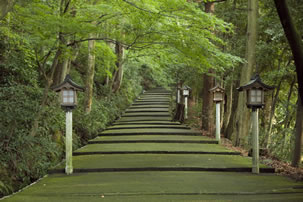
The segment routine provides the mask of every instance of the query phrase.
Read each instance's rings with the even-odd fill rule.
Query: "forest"
[[[153,0],[0,0],[0,173],[0,197],[18,190],[45,175],[49,169],[63,160],[65,149],[65,113],[60,107],[58,97],[52,88],[62,82],[68,73],[76,83],[85,88],[85,92],[78,94],[78,107],[74,110],[73,137],[73,148],[76,149],[84,145],[113,122],[142,91],[160,86],[175,91],[178,82],[191,87],[189,123],[194,125],[208,135],[214,135],[214,105],[209,90],[216,84],[220,84],[226,92],[221,124],[222,137],[229,139],[236,146],[249,150],[251,146],[251,131],[250,110],[246,108],[245,94],[237,91],[238,87],[246,83],[257,73],[264,83],[276,87],[265,95],[265,106],[260,112],[260,147],[266,149],[269,156],[297,167],[301,166],[301,157],[303,110],[302,100],[303,96],[303,0],[297,0]]]

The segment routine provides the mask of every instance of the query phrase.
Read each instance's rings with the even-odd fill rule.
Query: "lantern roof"
[[[80,91],[84,92],[85,90],[84,88],[77,84],[73,81],[72,82],[71,78],[69,74],[67,74],[64,80],[61,84],[58,85],[53,87],[52,89],[57,92],[58,92],[65,88],[70,89],[72,89],[76,91]]]
[[[221,87],[221,86],[217,84],[217,85],[209,90],[211,92],[222,92],[222,94],[225,90],[225,89]]]
[[[189,86],[185,85],[184,85],[182,89],[183,90],[191,90],[191,88]]]
[[[239,91],[241,91],[254,88],[260,88],[264,90],[265,91],[274,89],[274,87],[272,86],[270,86],[262,82],[260,77],[257,73],[257,75],[253,76],[250,81],[246,84],[236,89]]]

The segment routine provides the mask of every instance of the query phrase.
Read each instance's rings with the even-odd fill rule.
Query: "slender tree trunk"
[[[247,64],[243,68],[241,74],[240,84],[242,85],[250,81],[254,69],[256,61],[255,61],[257,34],[257,18],[258,0],[248,0],[248,20],[247,37],[246,54]],[[236,120],[235,125],[236,127],[234,131],[232,136],[233,142],[235,146],[246,145],[247,143],[247,136],[249,135],[250,121],[250,115],[246,105],[246,92],[239,94],[238,103],[236,113]]]
[[[274,0],[279,17],[290,46],[293,54],[296,67],[297,78],[299,87],[298,90],[299,98],[297,114],[296,127],[296,138],[294,151],[294,155],[292,161],[292,165],[298,167],[300,162],[301,156],[302,133],[302,115],[303,109],[302,111],[303,105],[302,107],[303,93],[303,44],[299,33],[296,28],[290,15],[289,9],[286,0]]]
[[[297,113],[296,118],[296,122],[295,139],[295,146],[293,152],[292,166],[297,167],[299,166],[301,161],[301,157],[302,147],[301,148],[303,137],[302,139],[303,133],[303,128],[302,130],[303,124],[303,109],[302,102],[300,96],[298,96]]]
[[[202,94],[203,98],[202,107],[202,118],[201,116],[202,121],[202,125],[201,129],[205,131],[210,134],[214,133],[213,132],[214,124],[213,105],[213,100],[212,93],[208,91],[214,86],[214,78],[204,73],[203,78],[203,83]],[[206,4],[205,2],[205,12],[208,13],[212,14],[214,13],[215,3],[211,2],[207,2]],[[209,70],[209,73],[213,73],[213,70]]]
[[[93,87],[94,81],[95,63],[95,40],[91,40],[89,41],[88,42],[88,63],[86,75],[86,80],[85,84],[86,88],[85,93],[85,111],[88,115],[91,111],[92,102],[93,96]],[[93,38],[95,37],[95,34],[90,34],[90,37]]]
[[[0,0],[0,20],[4,18],[9,11],[11,10],[16,2],[16,0]]]
[[[226,137],[226,135],[225,133],[228,127],[230,120],[232,112],[233,100],[233,89],[234,81],[231,81],[230,85],[229,85],[227,90],[226,88],[225,100],[226,104],[226,108],[225,113],[226,111],[223,121],[223,125],[222,130],[225,137]]]
[[[272,104],[271,109],[270,115],[268,128],[267,128],[266,132],[266,136],[264,144],[265,147],[268,148],[271,142],[271,135],[273,120],[275,113],[276,103],[277,103],[280,90],[283,79],[284,78],[282,78],[277,87],[276,93],[275,93]]]
[[[112,88],[112,92],[117,92],[120,88],[122,84],[123,76],[123,63],[124,53],[124,49],[121,43],[118,42],[116,43],[115,52],[117,56],[117,60],[116,65],[117,69],[114,75]]]
[[[64,48],[68,42],[67,38],[64,36],[62,32],[59,32],[59,48],[62,49],[62,53],[63,53],[61,58],[59,58],[58,64],[57,64],[54,75],[54,79],[53,84],[56,85],[60,84],[64,79],[66,75],[68,69],[69,61],[70,63],[70,58],[64,55]],[[67,12],[70,4],[70,0],[61,0],[60,5],[60,15],[61,17],[65,15]]]

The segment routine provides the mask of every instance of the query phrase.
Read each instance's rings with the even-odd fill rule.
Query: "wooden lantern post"
[[[252,109],[252,145],[253,150],[252,161],[252,173],[259,174],[259,133],[258,114],[258,110],[259,108],[263,108],[265,104],[264,99],[264,92],[270,90],[274,89],[274,87],[264,84],[258,74],[251,79],[251,81],[244,85],[239,87],[237,90],[239,91],[243,91],[245,90],[247,94],[247,107]]]
[[[220,105],[221,103],[224,99],[224,93],[225,89],[218,85],[215,86],[215,87],[209,90],[209,91],[213,93],[213,100],[216,104],[216,140],[220,143],[221,134],[220,131],[220,110],[221,106]]]
[[[65,142],[66,146],[66,164],[65,171],[68,175],[73,173],[72,156],[72,110],[76,107],[77,103],[77,100],[76,91],[84,91],[84,88],[81,87],[72,81],[70,76],[68,74],[65,79],[62,83],[57,86],[53,87],[53,90],[60,93],[60,98],[61,106],[66,112],[66,138]]]

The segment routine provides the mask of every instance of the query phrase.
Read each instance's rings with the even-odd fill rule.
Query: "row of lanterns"
[[[247,107],[252,109],[253,131],[253,164],[252,173],[259,173],[259,142],[258,138],[259,134],[258,125],[258,109],[264,107],[264,92],[270,90],[274,88],[263,83],[258,75],[256,75],[246,84],[240,87],[236,90],[241,91],[246,91],[247,97]],[[59,85],[54,87],[53,90],[60,93],[61,106],[66,112],[66,166],[65,170],[67,174],[73,174],[72,157],[72,110],[76,107],[77,103],[77,98],[76,91],[84,91],[84,88],[80,86],[71,80],[71,76],[67,75],[64,81]],[[220,104],[224,99],[224,88],[217,85],[209,91],[213,93],[213,100],[216,104],[216,139],[220,142]],[[181,92],[184,98],[185,109],[184,118],[187,119],[187,104],[190,93],[191,88],[185,85],[182,89],[179,84],[177,91],[177,102],[180,103]]]
[[[247,99],[246,103],[247,107],[252,109],[252,146],[253,150],[252,161],[252,172],[259,174],[259,134],[258,113],[258,109],[263,108],[265,104],[264,99],[264,92],[273,89],[274,87],[264,84],[258,74],[257,76],[252,77],[250,81],[246,84],[236,89],[239,91],[246,91]],[[224,95],[225,89],[221,87],[218,83],[216,86],[209,90],[213,95],[213,100],[216,104],[216,140],[220,141],[220,104],[224,99]],[[186,86],[182,88],[178,88],[178,96],[179,94],[179,89],[181,89],[186,99],[189,94],[190,87]],[[185,120],[187,117],[187,99],[185,102]],[[177,99],[179,100],[179,96]]]

